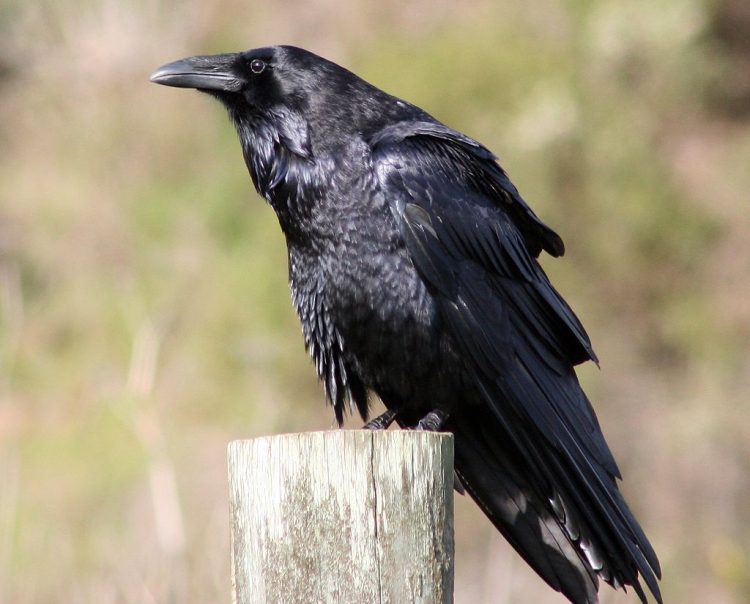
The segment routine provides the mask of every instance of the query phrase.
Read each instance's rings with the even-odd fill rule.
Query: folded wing
[[[564,252],[561,239],[535,216],[488,151],[476,142],[441,125],[427,122],[392,126],[372,138],[374,166],[382,191],[389,201],[414,265],[437,301],[444,320],[481,395],[481,401],[464,401],[449,424],[456,436],[456,468],[462,482],[506,538],[549,584],[576,602],[596,602],[596,576],[617,587],[631,584],[644,602],[646,597],[639,583],[639,573],[657,600],[661,602],[656,577],[661,576],[655,553],[617,488],[616,479],[620,475],[592,408],[578,382],[573,365],[596,357],[582,324],[550,283],[535,258],[543,249],[556,256]]]

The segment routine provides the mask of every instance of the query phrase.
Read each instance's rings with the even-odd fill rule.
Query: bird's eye
[[[251,71],[255,74],[259,74],[263,72],[266,67],[266,63],[259,59],[255,59],[250,62],[250,67]]]

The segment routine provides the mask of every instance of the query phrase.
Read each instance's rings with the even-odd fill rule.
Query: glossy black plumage
[[[366,420],[368,391],[375,391],[402,427],[413,427],[431,411],[429,424],[447,418],[443,427],[455,433],[456,472],[460,482],[517,551],[554,588],[576,603],[596,603],[599,577],[616,587],[631,585],[645,603],[639,576],[660,603],[658,558],[617,489],[619,471],[573,368],[577,363],[596,359],[584,327],[548,280],[535,258],[543,251],[558,257],[565,251],[561,239],[535,216],[486,147],[443,125],[417,107],[382,92],[346,70],[311,53],[292,47],[273,47],[232,54],[187,59],[166,65],[151,77],[160,84],[201,89],[223,102],[238,130],[245,160],[256,188],[274,208],[287,241],[293,303],[301,320],[306,344],[340,423],[347,408],[356,406]]]

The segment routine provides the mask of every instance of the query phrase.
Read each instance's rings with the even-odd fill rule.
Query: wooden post
[[[453,442],[450,434],[409,431],[334,431],[272,436],[230,443],[228,452],[231,514],[233,600],[235,604],[276,603],[450,603],[453,595]]]

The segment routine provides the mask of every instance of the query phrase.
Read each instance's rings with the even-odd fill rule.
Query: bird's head
[[[278,145],[298,158],[309,159],[313,154],[312,124],[321,117],[319,106],[330,90],[324,83],[345,79],[346,70],[305,50],[289,46],[274,46],[234,53],[191,57],[163,65],[151,75],[151,81],[162,85],[199,90],[217,98],[227,109],[237,129],[247,165],[257,189],[265,196],[277,184],[288,165],[285,161],[279,164]]]
[[[163,65],[151,75],[151,81],[168,86],[196,89],[216,97],[226,108],[237,129],[245,160],[257,190],[273,204],[273,191],[284,182],[293,190],[292,179],[287,177],[294,174],[292,159],[309,161],[357,138],[356,134],[366,133],[377,117],[383,115],[382,106],[394,105],[396,100],[339,66],[308,51],[290,46],[273,46],[236,53],[191,57]]]
[[[191,88],[211,94],[229,106],[243,106],[248,110],[261,111],[281,104],[288,105],[305,101],[307,87],[320,77],[312,61],[306,67],[304,57],[305,51],[288,47],[266,47],[242,52],[185,58],[162,66],[151,75],[151,81],[163,85],[184,88]]]
[[[191,57],[163,65],[151,75],[151,81],[168,86],[196,89],[216,97],[226,106],[236,123],[248,117],[273,115],[277,124],[280,117],[294,115],[294,121],[305,123],[315,143],[320,143],[322,147],[341,139],[342,135],[357,132],[366,133],[372,125],[399,119],[402,114],[421,111],[371,85],[344,68],[310,52],[293,46],[272,46],[236,53]]]
[[[191,57],[163,65],[151,75],[151,81],[168,86],[196,89],[216,97],[226,108],[237,130],[246,164],[258,192],[280,212],[302,177],[308,185],[313,173],[297,170],[298,162],[326,165],[342,146],[364,148],[371,135],[388,124],[407,119],[425,119],[430,117],[416,107],[389,95],[345,69],[308,51],[290,46],[273,46],[236,53]]]

